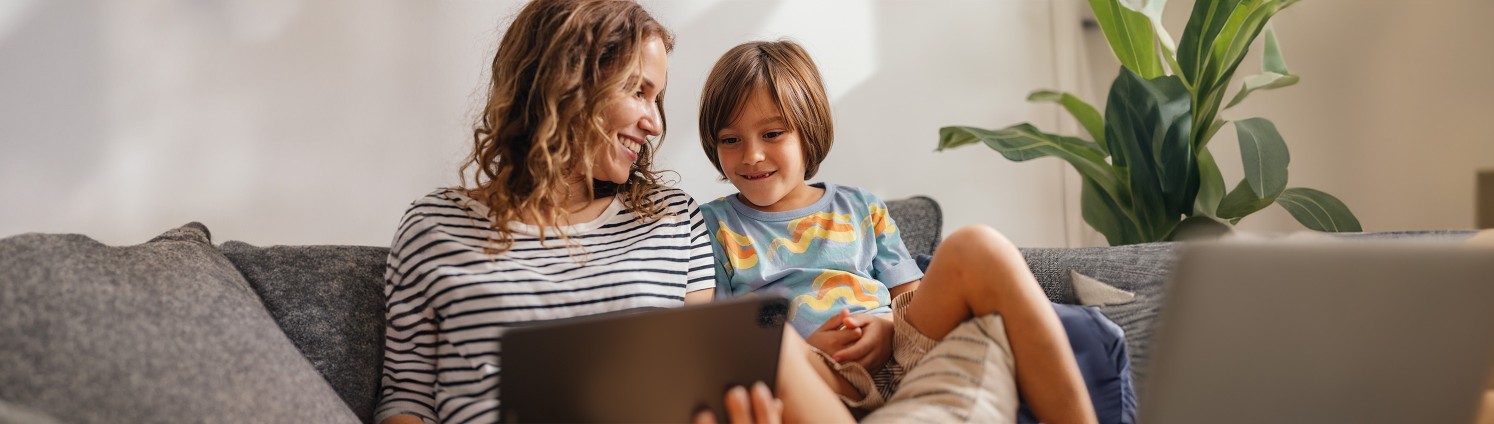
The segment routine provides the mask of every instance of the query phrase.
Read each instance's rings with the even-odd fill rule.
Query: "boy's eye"
[[[722,138],[717,142],[720,144],[733,144],[739,141],[739,139],[734,137],[724,137],[726,138]]]
[[[771,131],[764,134],[764,138],[769,139],[773,139],[777,138],[783,134],[783,131]]]

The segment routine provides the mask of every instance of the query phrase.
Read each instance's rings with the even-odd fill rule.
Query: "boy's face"
[[[663,123],[656,103],[665,86],[667,77],[667,51],[660,37],[649,37],[642,46],[641,59],[640,86],[627,88],[624,92],[615,93],[602,113],[604,127],[609,133],[600,158],[592,170],[595,179],[617,183],[626,182],[632,172],[632,168],[649,137],[657,137],[663,132]]]
[[[717,132],[717,158],[727,179],[741,192],[740,200],[757,210],[772,212],[792,210],[808,206],[818,199],[818,191],[807,185],[804,180],[805,168],[803,148],[799,133],[791,128],[765,88],[757,87],[752,91],[734,120]]]

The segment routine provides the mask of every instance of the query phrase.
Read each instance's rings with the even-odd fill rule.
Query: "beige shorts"
[[[904,319],[903,315],[916,290],[898,296],[893,302],[894,318],[893,358],[874,376],[858,363],[837,363],[827,354],[811,347],[826,365],[835,370],[862,394],[861,399],[841,398],[848,407],[874,411],[861,422],[903,422],[918,420],[1001,423],[1014,422],[1018,406],[1012,355],[1001,318],[995,315],[972,318],[958,326],[941,341],[932,339],[918,331]]]

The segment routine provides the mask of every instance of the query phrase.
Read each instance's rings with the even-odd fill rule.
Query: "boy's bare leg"
[[[940,340],[970,317],[998,314],[1002,317],[1013,353],[1018,387],[1038,418],[1047,423],[1093,423],[1096,417],[1062,325],[1019,251],[1003,235],[988,227],[971,225],[953,233],[940,246],[904,315],[906,321],[929,338]]]
[[[786,326],[781,348],[777,380],[777,393],[783,403],[784,423],[855,423],[853,417],[832,388],[838,382],[856,394],[856,390],[814,356],[808,345],[792,328]]]

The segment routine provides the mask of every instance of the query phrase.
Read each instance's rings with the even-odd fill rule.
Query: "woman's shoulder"
[[[459,228],[465,231],[481,231],[489,227],[486,207],[466,195],[462,190],[451,188],[439,188],[411,202],[400,222],[396,236],[396,240],[402,239],[411,235],[425,232],[430,229],[446,229]]]
[[[463,190],[452,188],[438,188],[423,196],[415,199],[410,204],[405,214],[406,219],[416,216],[450,216],[454,215],[469,218],[486,218],[486,207],[479,202],[467,196]]]
[[[694,198],[684,191],[678,188],[661,186],[650,193],[648,197],[650,202],[661,207],[664,212],[669,215],[688,215],[694,213],[698,210],[699,205]]]

